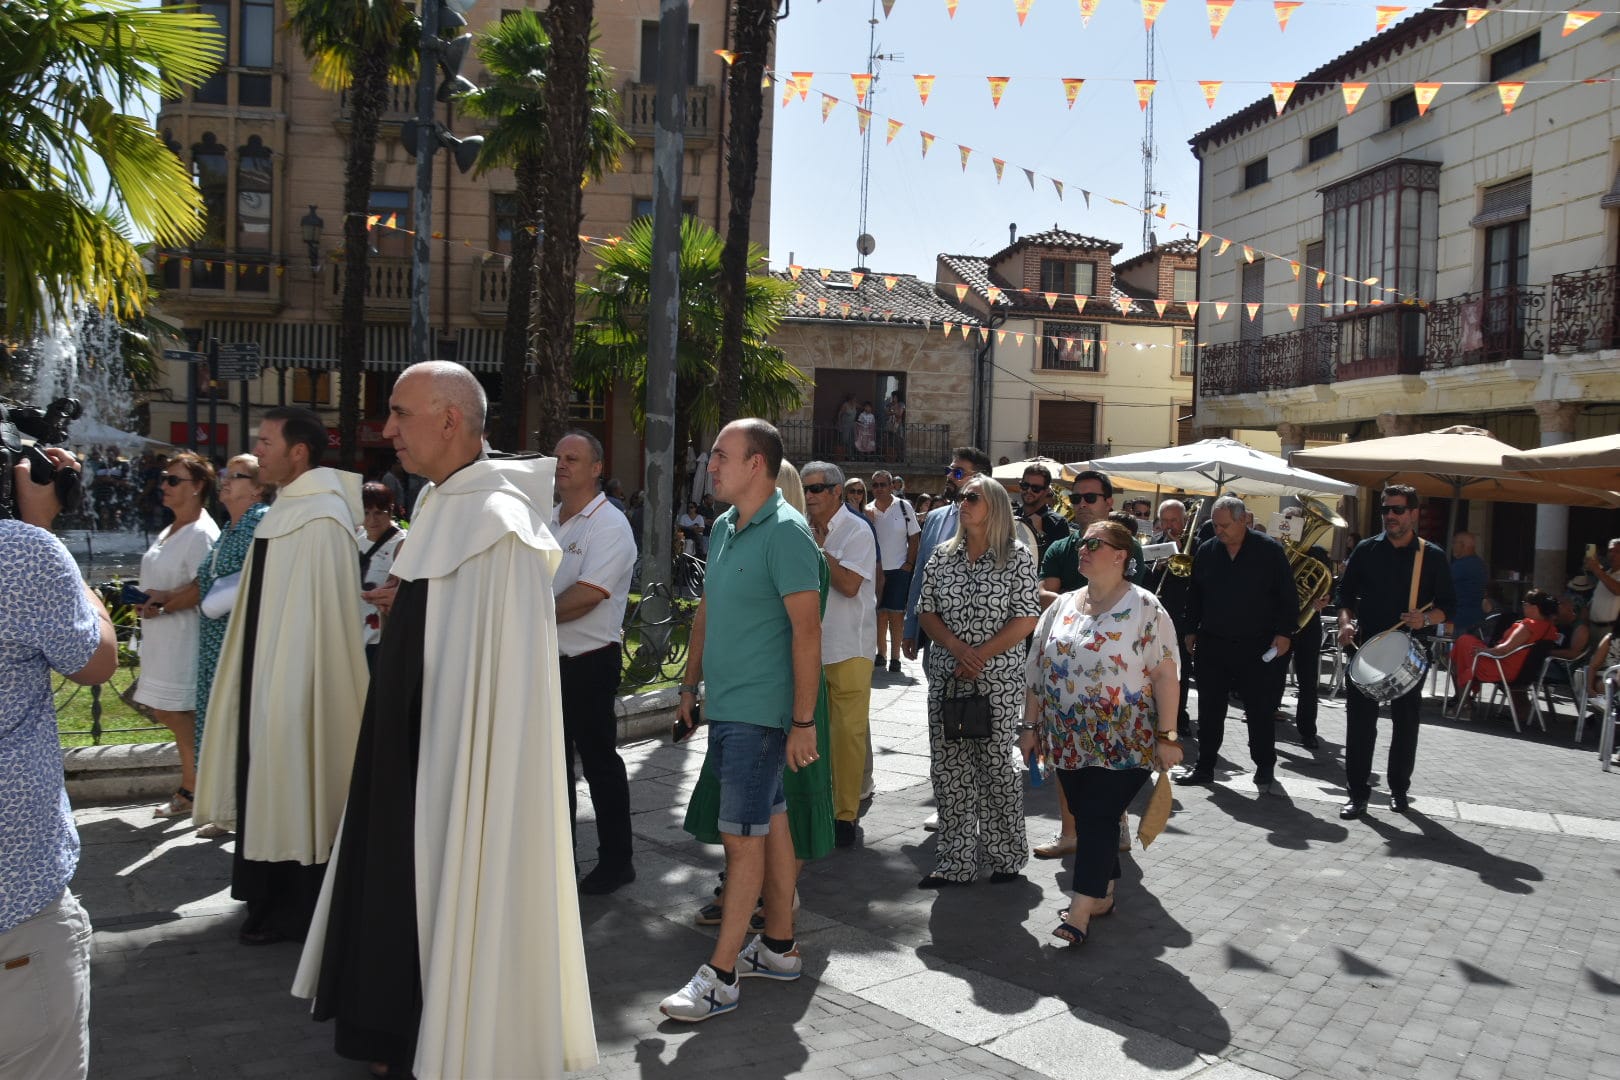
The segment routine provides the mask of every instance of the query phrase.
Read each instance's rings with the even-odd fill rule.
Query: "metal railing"
[[[1550,284],[1551,310],[1548,337],[1548,350],[1561,353],[1620,347],[1620,267],[1609,266],[1582,271],[1554,275]]]
[[[1425,320],[1426,341],[1423,352],[1424,370],[1436,370],[1502,361],[1517,358],[1540,358],[1544,348],[1544,333],[1540,317],[1546,301],[1546,287],[1509,286],[1478,293],[1469,293],[1436,302],[1428,307]]]
[[[696,598],[674,598],[666,585],[656,583],[627,612],[622,639],[623,660],[620,691],[637,689],[662,682],[678,681],[683,675],[691,629],[697,606]],[[690,579],[676,586],[684,594],[690,590]],[[701,576],[696,590],[701,593]]]
[[[1110,456],[1113,451],[1109,443],[1090,443],[1043,440],[1025,440],[1025,458],[1038,457],[1047,457],[1065,464]]]
[[[134,607],[116,602],[120,591],[119,583],[95,585],[107,607],[113,623],[118,643],[118,666],[107,683],[87,686],[71,683],[65,676],[55,675],[52,679],[53,700],[58,718],[59,742],[65,747],[101,745],[108,734],[122,736],[152,732],[167,732],[167,728],[155,723],[110,727],[105,726],[105,698],[110,692],[144,720],[152,720],[145,707],[136,705],[131,697],[139,676],[139,656],[132,648],[138,633],[139,622]],[[80,721],[69,719],[70,714],[78,711],[81,701],[88,701],[89,728],[76,726]],[[73,728],[63,729],[64,721],[75,724]]]
[[[904,424],[898,436],[884,430],[880,423],[875,450],[864,451],[844,438],[835,424],[822,424],[807,420],[787,420],[779,426],[788,459],[799,465],[812,460],[822,460],[855,466],[859,469],[892,465],[900,466],[943,465],[949,461],[952,445],[949,424]]]

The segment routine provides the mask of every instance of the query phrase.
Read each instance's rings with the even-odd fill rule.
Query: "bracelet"
[[[1036,725],[1023,723],[1019,723],[1014,730],[1018,733],[1024,733],[1033,732],[1037,729]]]
[[[689,694],[696,697],[700,687],[696,684],[684,684],[679,687],[679,694]]]
[[[792,721],[792,726],[795,728],[805,729],[806,728],[814,728],[817,723],[813,720],[803,722],[797,721]]]

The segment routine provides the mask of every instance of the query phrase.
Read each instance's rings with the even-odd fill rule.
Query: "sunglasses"
[[[1095,552],[1104,547],[1108,547],[1117,550],[1125,550],[1117,545],[1112,544],[1098,537],[1085,537],[1080,542],[1085,549],[1090,552]]]
[[[946,476],[954,480],[960,481],[967,475],[965,470],[959,467],[952,466],[946,469]]]
[[[219,479],[222,484],[237,479],[243,479],[251,481],[256,481],[257,477],[255,474],[250,474],[226,470],[220,474]]]
[[[1093,492],[1081,493],[1075,492],[1072,497],[1088,505],[1093,504],[1108,497],[1101,493]]]
[[[1380,508],[1381,515],[1401,515],[1406,513],[1412,508],[1408,506],[1383,504]]]
[[[1024,481],[1020,481],[1019,486],[1021,490],[1037,494],[1043,493],[1049,490],[1049,485],[1034,485]]]
[[[166,486],[171,487],[177,487],[183,483],[192,482],[189,477],[184,477],[171,474],[164,474],[160,481]]]
[[[820,494],[834,489],[839,485],[828,483],[818,483],[803,484],[804,490],[807,494]]]
[[[984,497],[982,493],[978,491],[965,493],[962,497],[963,504],[978,504]]]

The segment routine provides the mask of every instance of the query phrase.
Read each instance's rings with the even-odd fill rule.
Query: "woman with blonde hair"
[[[918,883],[921,889],[970,884],[977,873],[981,840],[995,884],[1017,881],[1029,857],[1021,786],[1022,770],[1013,752],[1023,701],[1024,642],[1041,614],[1036,563],[1029,548],[1015,538],[1011,502],[1003,486],[986,476],[975,476],[963,483],[957,533],[934,550],[925,566],[917,608],[919,627],[933,644],[926,654],[932,782],[939,813],[934,869]]]

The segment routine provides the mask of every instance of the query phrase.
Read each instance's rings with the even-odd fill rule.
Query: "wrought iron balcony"
[[[1025,445],[1025,458],[1042,456],[1053,459],[1064,464],[1110,456],[1113,452],[1109,443],[1094,443],[1041,440],[1026,440]]]
[[[876,449],[866,453],[844,442],[836,424],[822,424],[809,420],[788,420],[779,425],[787,458],[800,465],[813,459],[853,466],[853,472],[858,473],[888,466],[943,466],[949,462],[952,448],[949,424],[905,424],[898,440],[879,426]]]
[[[621,121],[626,132],[633,137],[650,140],[655,130],[657,85],[626,82],[621,92]],[[684,134],[687,141],[711,139],[714,134],[715,88],[711,85],[688,86],[686,93],[686,113]]]
[[[1544,330],[1540,319],[1546,300],[1545,286],[1510,286],[1478,293],[1469,293],[1432,303],[1426,312],[1424,369],[1433,370],[1497,362],[1518,358],[1539,358],[1544,352]]]
[[[1551,282],[1551,314],[1548,338],[1549,351],[1563,353],[1620,347],[1620,267],[1610,266],[1588,270],[1554,275]]]

